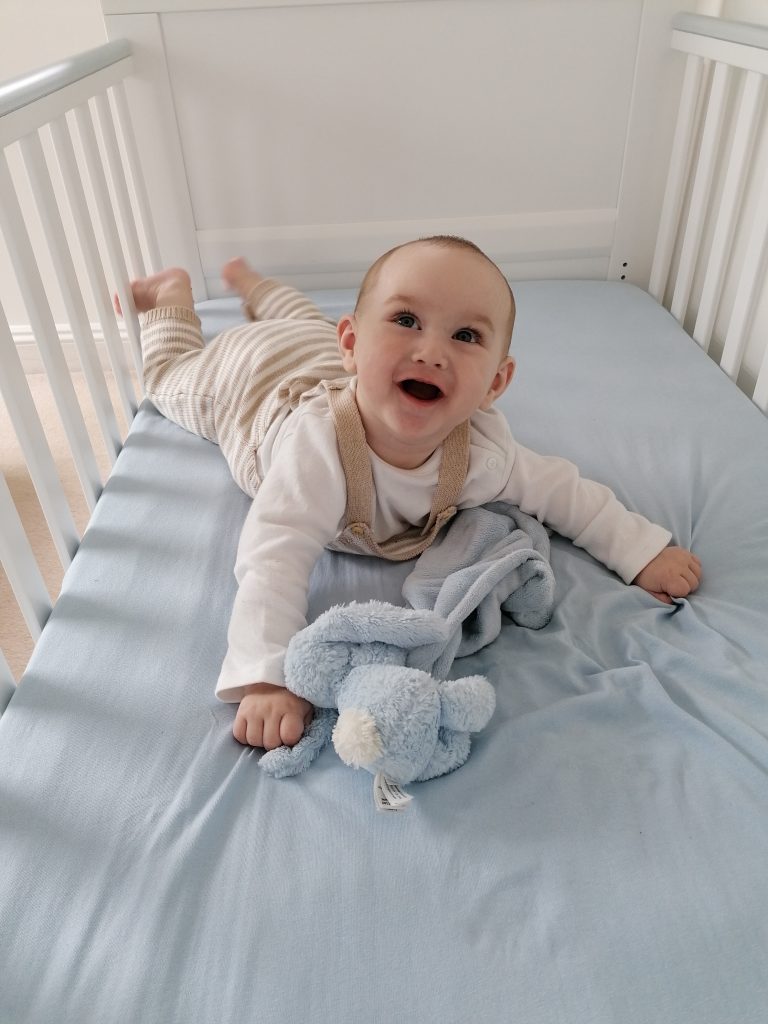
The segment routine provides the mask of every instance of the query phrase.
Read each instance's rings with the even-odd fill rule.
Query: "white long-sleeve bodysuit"
[[[229,627],[228,648],[216,689],[219,699],[239,702],[243,686],[255,682],[283,683],[283,657],[290,638],[306,624],[308,579],[325,546],[332,546],[345,524],[346,484],[327,396],[320,392],[272,426],[259,452],[258,469],[262,482],[243,527],[235,568],[239,586]],[[469,469],[457,508],[474,507],[497,499],[514,503],[587,551],[629,583],[669,542],[670,532],[627,510],[606,486],[581,478],[576,467],[565,459],[539,455],[514,441],[504,416],[494,409],[471,417]],[[387,464],[369,449],[375,490],[375,503],[372,524],[375,540],[382,541],[408,527],[426,522],[440,466],[440,448],[417,469],[400,469]]]

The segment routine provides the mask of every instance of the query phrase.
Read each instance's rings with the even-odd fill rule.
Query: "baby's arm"
[[[306,625],[309,577],[326,544],[336,535],[346,500],[346,489],[333,434],[333,449],[326,444],[327,426],[316,417],[297,417],[298,428],[281,439],[272,464],[261,485],[248,514],[241,535],[235,569],[238,586],[228,631],[228,648],[216,688],[218,699],[240,703],[233,731],[238,741],[265,747],[297,742],[311,717],[311,706],[284,688],[283,663],[285,651],[292,636]]]
[[[516,444],[514,463],[502,498],[517,504],[525,512],[535,516],[588,552],[619,575],[627,583],[634,583],[663,600],[673,596],[684,596],[697,588],[701,572],[700,561],[685,549],[667,546],[672,537],[669,531],[626,509],[608,487],[580,476],[576,466],[564,459],[540,455]]]

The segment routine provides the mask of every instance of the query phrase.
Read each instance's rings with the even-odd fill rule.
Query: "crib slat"
[[[688,214],[675,287],[670,311],[680,323],[684,321],[690,297],[697,256],[707,211],[707,204],[712,182],[723,118],[730,68],[725,64],[717,63],[714,72]]]
[[[0,380],[0,392],[6,405],[24,455],[27,467],[48,525],[54,545],[63,568],[68,567],[77,549],[80,539],[49,448],[5,314],[0,306],[0,364],[4,368]]]
[[[128,286],[128,274],[109,194],[104,170],[99,152],[90,109],[86,104],[75,108],[74,113],[92,190],[98,213],[117,292],[119,298],[130,343],[132,356],[138,377],[142,378],[142,364],[138,320]]]
[[[649,292],[659,303],[663,301],[670,270],[681,213],[692,148],[692,143],[696,120],[696,111],[704,65],[703,59],[690,54],[687,59],[665,193],[649,283]]]
[[[725,275],[727,262],[736,227],[740,201],[755,140],[762,88],[762,76],[756,72],[752,71],[746,73],[717,221],[710,250],[708,264],[693,336],[706,352],[710,342]]]
[[[747,341],[747,335],[752,319],[759,292],[764,283],[764,271],[766,244],[768,240],[768,188],[763,187],[756,209],[733,306],[733,311],[728,326],[720,365],[732,380],[736,380],[741,364]]]
[[[93,510],[101,488],[101,478],[88,434],[64,357],[49,304],[9,171],[4,151],[0,156],[0,223],[17,277],[40,353],[43,359],[87,504]]]
[[[26,536],[4,476],[0,472],[0,560],[33,640],[37,640],[51,611],[51,602],[43,579]]]
[[[160,251],[150,207],[146,185],[137,146],[128,104],[123,83],[119,82],[113,86],[112,91],[117,118],[125,148],[125,154],[135,193],[138,217],[144,233],[150,272],[157,272],[161,269]]]
[[[77,347],[80,361],[90,392],[110,463],[113,464],[121,446],[121,438],[105,379],[100,365],[93,335],[59,212],[39,136],[35,133],[20,140],[21,150],[57,276]]]
[[[125,240],[132,277],[145,277],[146,272],[127,187],[125,172],[120,154],[110,105],[105,92],[94,96],[94,103],[114,192]]]
[[[49,129],[81,250],[92,294],[95,302],[123,412],[128,422],[132,420],[137,408],[135,395],[129,374],[123,342],[118,328],[106,279],[81,179],[79,173],[67,119],[63,117],[51,122]]]

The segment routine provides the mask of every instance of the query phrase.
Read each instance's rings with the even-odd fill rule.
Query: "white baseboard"
[[[26,324],[9,326],[23,367],[25,374],[45,373],[45,367],[34,337],[34,333],[30,325]],[[55,324],[69,371],[79,371],[81,366],[73,333],[69,323]],[[91,329],[102,369],[110,371],[111,365],[103,332],[99,323],[91,323]],[[122,325],[118,325],[121,338],[125,344],[127,340],[127,333]]]
[[[224,262],[236,255],[245,256],[257,269],[302,289],[358,287],[369,264],[386,250],[411,239],[438,234],[457,234],[478,244],[511,280],[538,278],[607,278],[616,220],[616,209],[587,209],[425,220],[293,225],[255,228],[198,230],[197,239],[204,275],[209,284],[209,295],[220,295],[219,272]]]

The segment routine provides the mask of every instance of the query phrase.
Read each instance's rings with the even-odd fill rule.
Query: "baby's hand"
[[[233,735],[240,743],[270,750],[283,745],[292,746],[299,741],[313,717],[313,706],[284,687],[267,683],[260,683],[247,686],[245,695],[241,700],[234,724]]]
[[[672,604],[672,597],[685,597],[698,588],[701,576],[701,561],[688,550],[673,546],[666,548],[649,563],[644,568],[632,582],[663,602]]]

